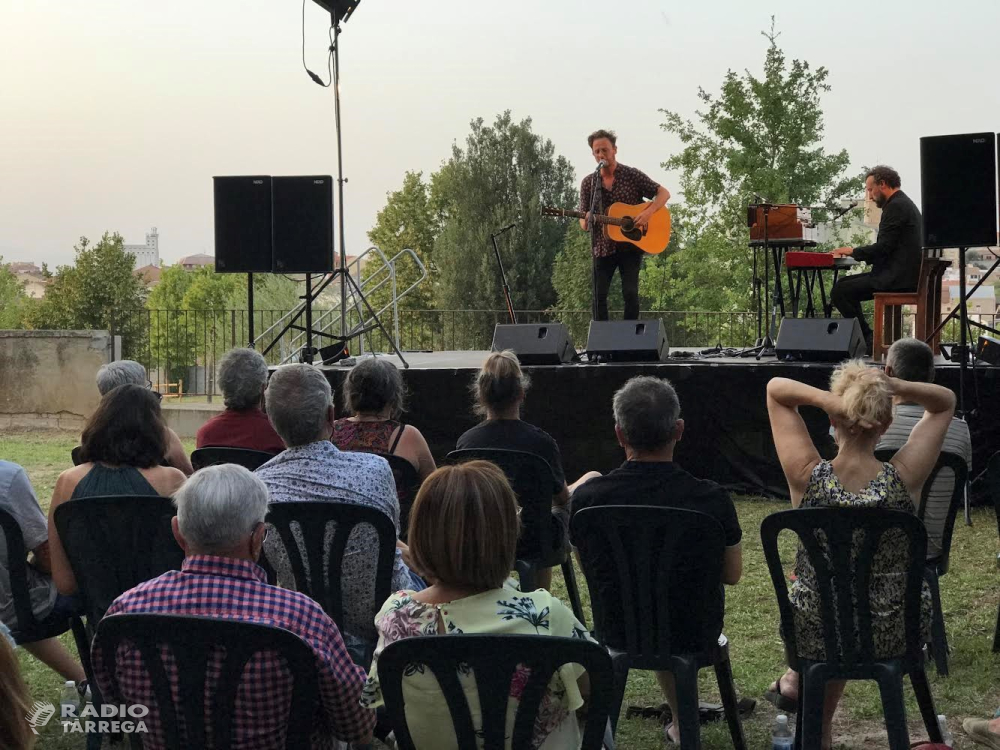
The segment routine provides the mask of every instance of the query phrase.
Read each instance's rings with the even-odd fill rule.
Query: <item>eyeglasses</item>
[[[153,389],[153,385],[151,381],[147,380],[147,387],[154,395],[158,401],[162,402],[163,394],[158,391]]]
[[[255,534],[258,529],[262,526],[264,527],[264,534],[261,540],[262,545],[267,540],[269,533],[270,526],[262,521],[255,524],[251,532],[251,537]]]

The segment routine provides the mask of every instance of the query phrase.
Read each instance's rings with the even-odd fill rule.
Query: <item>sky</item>
[[[662,107],[693,118],[699,86],[716,93],[727,70],[761,72],[767,42],[760,34],[775,15],[785,55],[829,68],[832,91],[823,98],[826,150],[849,149],[853,169],[886,162],[902,173],[903,189],[919,202],[919,137],[929,135],[1000,130],[1000,0],[891,0],[862,4],[802,0],[677,2],[673,0],[536,0],[529,2],[365,0],[344,27],[340,42],[347,251],[354,256],[368,247],[366,232],[407,169],[432,173],[466,139],[471,119],[511,110],[515,119],[531,117],[536,132],[550,139],[581,176],[594,167],[585,136],[600,126],[617,130],[620,161],[640,168],[670,188],[677,179],[658,166],[681,145],[660,128]],[[0,0],[0,255],[9,260],[71,264],[76,239],[118,230],[128,243],[142,243],[150,226],[158,227],[163,262],[198,252],[213,253],[212,177],[218,174],[337,174],[332,91],[315,85],[302,68],[303,27],[307,65],[325,78],[328,16],[310,0],[293,0],[93,0],[73,4],[51,0]]]

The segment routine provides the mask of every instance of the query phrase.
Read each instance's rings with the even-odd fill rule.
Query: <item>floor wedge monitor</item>
[[[838,363],[844,360],[866,356],[866,345],[860,324],[855,318],[785,318],[781,324],[776,344],[776,353],[779,360],[793,360],[811,362],[833,362]]]
[[[587,345],[588,358],[617,362],[666,361],[669,352],[664,325],[660,319],[648,320],[602,321],[591,321]]]
[[[576,353],[572,339],[566,326],[560,323],[540,323],[536,324],[498,324],[495,328],[492,351],[512,350],[516,353],[520,362],[525,365],[554,365],[571,361]]]

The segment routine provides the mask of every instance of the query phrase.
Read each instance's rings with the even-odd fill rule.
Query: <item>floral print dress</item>
[[[546,591],[520,592],[512,588],[503,588],[485,592],[452,602],[434,605],[416,601],[408,590],[391,595],[375,619],[379,637],[368,680],[360,700],[364,707],[375,708],[384,703],[378,679],[377,664],[380,653],[389,644],[408,637],[454,633],[551,635],[593,640],[568,608]],[[434,675],[419,664],[415,672],[404,679],[403,685],[407,722],[416,747],[443,750],[458,748],[450,714]],[[579,665],[564,665],[553,675],[535,723],[533,747],[540,750],[580,747],[581,731],[574,712],[584,704],[576,682],[584,671]],[[522,666],[512,682],[507,719],[508,748],[519,699],[530,671]],[[481,719],[474,675],[470,672],[459,675],[478,731]]]
[[[899,529],[887,531],[879,543],[873,561],[870,594],[873,634],[876,658],[890,658],[899,655],[905,647],[903,602],[906,574],[909,564],[906,539]],[[860,492],[854,493],[844,488],[829,461],[822,460],[815,467],[803,496],[801,507],[878,507],[914,513],[915,509],[910,495],[895,467],[890,463],[885,463],[881,472]],[[822,660],[826,659],[821,605],[816,572],[801,543],[797,552],[795,568],[796,578],[789,595],[794,611],[797,644],[799,655],[807,659]],[[929,632],[931,613],[931,598],[928,583],[923,583],[921,614],[922,632],[925,638]],[[856,536],[852,558],[859,554],[863,540]],[[825,538],[819,535],[820,549],[826,550]]]

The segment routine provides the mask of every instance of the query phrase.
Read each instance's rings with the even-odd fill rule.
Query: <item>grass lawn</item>
[[[958,748],[975,747],[961,732],[962,717],[990,717],[1000,703],[1000,656],[991,652],[1000,583],[995,564],[997,548],[996,527],[992,509],[980,508],[975,510],[973,528],[966,528],[960,517],[955,530],[949,574],[942,579],[942,597],[951,646],[951,676],[943,679],[928,669],[937,712],[946,714]],[[777,633],[778,615],[773,589],[765,566],[758,531],[763,517],[787,506],[745,497],[736,503],[744,535],[744,575],[740,584],[727,590],[726,634],[730,641],[735,679],[739,695],[759,699],[756,711],[744,724],[750,748],[769,748],[771,727],[776,711],[761,698],[764,690],[784,669],[782,645]],[[24,465],[46,511],[58,473],[69,466],[69,452],[78,441],[78,435],[66,433],[7,433],[0,437],[0,458]],[[878,693],[875,683],[850,683],[836,719],[835,735],[840,746],[850,748],[885,747],[885,736]],[[663,747],[661,728],[655,720],[621,719],[618,731],[618,746],[627,750],[644,750]],[[21,650],[18,654],[21,669],[32,692],[32,700],[58,701],[61,679]],[[662,702],[652,673],[631,672],[624,704],[646,705]],[[43,731],[38,748],[84,749],[81,735],[64,736],[55,720]],[[702,735],[705,748],[732,747],[724,721],[704,728]],[[926,738],[908,682],[906,686],[911,740]],[[701,699],[719,701],[711,669],[702,672]],[[554,581],[555,592],[566,601],[560,575]],[[578,573],[586,610],[589,602],[582,576]],[[69,650],[75,647],[69,633],[62,638]]]

